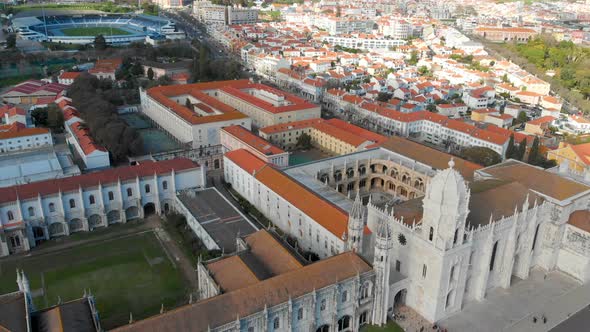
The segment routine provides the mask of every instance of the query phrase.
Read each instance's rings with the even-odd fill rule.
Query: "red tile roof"
[[[536,125],[541,125],[546,123],[550,123],[556,119],[555,117],[549,116],[544,116],[527,122],[527,124]]]
[[[39,135],[50,134],[49,130],[45,128],[25,128],[24,125],[17,122],[10,125],[4,126],[0,132],[0,139],[7,139],[19,137],[32,136]]]
[[[81,72],[64,72],[58,77],[61,79],[75,79],[83,73]]]
[[[80,188],[88,188],[97,186],[100,182],[103,185],[114,183],[119,180],[124,181],[149,176],[167,174],[174,170],[177,172],[200,167],[197,163],[185,158],[179,158],[162,161],[143,161],[138,165],[113,168],[102,171],[85,174],[66,178],[54,179],[9,187],[0,188],[0,203],[12,202],[18,198],[22,200],[56,193],[60,191],[67,192],[78,190]]]
[[[105,148],[96,144],[93,139],[90,135],[88,129],[83,127],[81,122],[76,122],[72,124],[71,123],[70,127],[78,142],[85,155],[88,155],[96,151],[106,152]]]
[[[291,122],[283,123],[265,127],[259,129],[259,131],[269,135],[272,134],[299,129],[308,128],[318,123],[321,123],[326,120],[319,118],[313,118],[309,119]]]
[[[233,125],[221,129],[244,143],[260,152],[265,155],[274,155],[284,153],[285,151],[273,145],[264,139],[254,134],[240,125]]]
[[[377,143],[381,143],[387,140],[388,138],[360,127],[336,118],[325,121],[332,126],[339,128],[355,135],[374,142]]]
[[[225,156],[247,172],[254,175],[255,178],[284,199],[288,201],[327,230],[339,238],[347,232],[348,218],[348,213],[318,196],[309,190],[304,186],[284,173],[259,159],[246,150],[242,149],[228,152]]]

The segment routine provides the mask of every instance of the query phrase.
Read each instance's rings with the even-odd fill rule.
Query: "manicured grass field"
[[[0,294],[17,290],[15,269],[23,269],[29,279],[36,308],[42,308],[56,304],[59,296],[63,302],[82,297],[84,289],[90,289],[96,300],[103,327],[107,329],[127,323],[131,311],[135,320],[158,314],[162,303],[167,310],[186,301],[186,286],[180,271],[173,266],[153,232],[152,231],[122,238],[77,246],[55,253],[34,255],[16,260],[0,261]]]
[[[127,35],[131,34],[127,31],[119,28],[101,27],[82,27],[78,28],[67,28],[61,29],[64,35],[69,36],[82,36],[113,35]]]
[[[387,321],[389,322],[385,325],[381,327],[366,325],[361,328],[361,332],[403,332],[403,330],[399,325],[392,321]]]

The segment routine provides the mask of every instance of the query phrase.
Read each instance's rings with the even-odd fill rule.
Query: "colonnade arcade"
[[[353,164],[335,165],[328,169],[323,169],[317,173],[317,179],[323,183],[331,187],[344,195],[354,194],[358,189],[362,196],[374,192],[379,192],[391,195],[405,200],[423,196],[425,192],[425,187],[429,177],[416,171],[400,165],[391,160],[373,159],[368,160],[359,160]]]

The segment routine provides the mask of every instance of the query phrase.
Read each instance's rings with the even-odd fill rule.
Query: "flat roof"
[[[179,199],[217,244],[221,248],[226,252],[236,252],[236,239],[238,235],[243,236],[248,235],[257,231],[257,227],[248,220],[214,188],[207,188],[202,190],[196,190],[185,192],[178,194]]]

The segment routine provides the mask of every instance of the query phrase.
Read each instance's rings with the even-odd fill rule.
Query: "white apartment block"
[[[321,41],[325,41],[331,44],[349,48],[360,49],[388,49],[394,47],[396,47],[407,44],[405,40],[395,39],[369,38],[358,37],[330,36],[323,36]]]
[[[24,128],[18,122],[8,126],[4,132],[0,127],[0,153],[7,153],[40,148],[48,146],[53,146],[53,141],[51,133],[48,129],[42,128]]]

